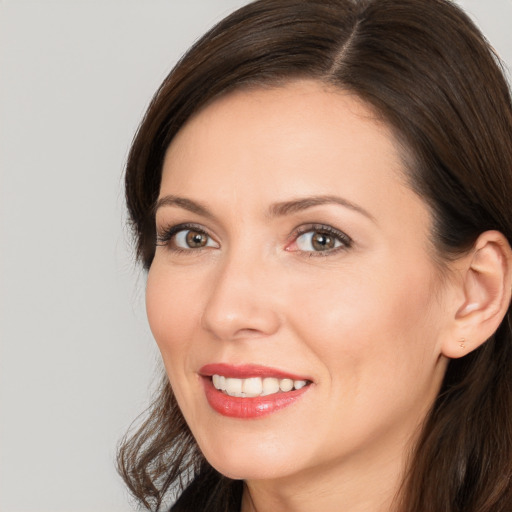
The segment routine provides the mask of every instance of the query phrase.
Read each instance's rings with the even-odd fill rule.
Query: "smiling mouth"
[[[247,364],[237,365],[222,363],[211,363],[203,366],[198,373],[202,381],[206,399],[212,409],[223,416],[245,420],[254,419],[270,415],[290,406],[300,400],[313,387],[314,381],[304,375],[296,374],[262,365]]]
[[[211,378],[214,388],[226,395],[233,397],[246,398],[263,397],[271,395],[287,393],[295,390],[299,390],[312,383],[307,380],[293,380],[289,378],[260,377],[240,378],[227,377],[222,375],[214,374]]]

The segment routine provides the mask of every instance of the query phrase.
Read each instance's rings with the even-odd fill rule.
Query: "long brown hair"
[[[481,232],[491,229],[500,230],[512,243],[512,100],[500,63],[478,29],[457,6],[448,0],[260,0],[243,7],[219,23],[189,50],[159,88],[134,139],[126,169],[126,197],[140,260],[149,269],[155,252],[154,206],[159,192],[163,157],[172,139],[189,117],[218,96],[236,88],[278,85],[297,78],[311,78],[352,92],[368,103],[394,130],[409,155],[408,169],[412,188],[423,197],[431,209],[434,221],[433,238],[441,261],[469,249]],[[483,346],[463,358],[450,361],[442,389],[426,421],[419,443],[411,457],[400,495],[399,511],[408,512],[506,512],[512,511],[512,314],[510,309],[498,330]],[[166,379],[143,425],[121,444],[118,460],[120,471],[133,494],[146,506],[158,510],[171,490],[180,493],[185,482],[192,482],[173,510],[238,510],[243,486],[213,471],[201,454],[181,414]]]

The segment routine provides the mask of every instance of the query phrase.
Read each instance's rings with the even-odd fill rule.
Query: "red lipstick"
[[[255,365],[248,365],[236,366],[220,363],[218,364],[209,364],[202,367],[199,372],[202,378],[206,397],[209,404],[215,411],[224,416],[243,419],[254,419],[271,414],[291,405],[301,398],[309,389],[309,385],[291,391],[274,393],[265,396],[247,397],[237,397],[231,396],[217,389],[213,385],[211,377],[216,374],[229,378],[244,379],[254,377],[300,380],[311,381],[307,377],[299,376],[271,368]]]
[[[227,377],[244,379],[254,377],[259,377],[263,378],[268,377],[274,377],[280,379],[288,378],[294,380],[310,380],[308,377],[296,375],[269,367],[249,364],[245,365],[232,365],[224,363],[216,363],[214,364],[208,364],[202,367],[199,371],[200,375],[210,377],[215,374]]]

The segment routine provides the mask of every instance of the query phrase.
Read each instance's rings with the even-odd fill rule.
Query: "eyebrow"
[[[267,216],[272,218],[284,216],[299,212],[317,206],[332,204],[337,204],[357,212],[363,215],[374,222],[376,222],[375,217],[365,209],[346,199],[338,196],[330,195],[318,195],[299,198],[272,204],[268,210]],[[160,207],[172,206],[181,208],[209,219],[213,219],[214,215],[209,211],[207,207],[198,202],[185,198],[173,195],[167,195],[158,199],[154,209],[155,213]]]
[[[375,222],[377,221],[374,216],[366,210],[358,205],[342,197],[331,195],[320,195],[295,199],[288,201],[276,203],[270,206],[269,211],[269,216],[272,217],[288,215],[311,208],[316,206],[330,204],[337,204],[357,212]]]
[[[156,203],[154,209],[155,214],[159,208],[166,206],[173,206],[181,208],[209,219],[214,218],[213,214],[209,211],[207,207],[195,201],[185,198],[177,196],[171,195],[166,195],[166,196],[159,198]]]

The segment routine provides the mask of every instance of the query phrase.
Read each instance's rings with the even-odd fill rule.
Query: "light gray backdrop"
[[[113,466],[116,442],[147,402],[158,359],[146,322],[143,302],[144,276],[134,267],[125,222],[121,175],[129,144],[148,101],[177,58],[210,25],[247,0],[0,0],[0,441],[0,512],[113,512],[134,510]],[[467,0],[460,2],[470,11],[508,64],[512,65],[512,0]]]

